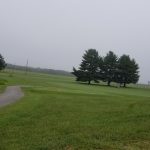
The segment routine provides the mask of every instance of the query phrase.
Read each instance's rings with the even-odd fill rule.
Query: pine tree
[[[118,68],[116,72],[116,76],[115,81],[118,83],[123,84],[124,87],[126,87],[126,84],[135,83],[137,83],[139,79],[139,67],[135,60],[133,58],[132,61],[129,55],[122,55],[119,59],[118,64]]]
[[[115,52],[109,51],[105,57],[104,56],[103,69],[103,81],[107,82],[108,86],[110,86],[111,82],[114,81],[115,73],[117,66],[117,61],[118,59],[116,54],[113,53]]]
[[[99,61],[99,57],[98,52],[94,49],[90,49],[84,52],[86,53],[83,55],[83,59],[78,70],[77,71],[74,67],[73,70],[73,74],[78,78],[76,79],[77,81],[88,82],[89,85],[91,82],[92,81],[98,82],[98,73]]]

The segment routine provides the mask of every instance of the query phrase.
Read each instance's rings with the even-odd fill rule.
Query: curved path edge
[[[5,93],[0,94],[0,107],[13,103],[21,99],[24,95],[24,93],[22,91],[20,86],[8,86],[4,92]]]

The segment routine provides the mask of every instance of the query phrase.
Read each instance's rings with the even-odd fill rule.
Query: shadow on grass
[[[109,86],[107,84],[103,83],[93,83],[89,84],[85,82],[81,82],[77,81],[75,82],[71,82],[74,83],[82,85],[93,86],[101,87],[114,88],[121,89],[119,88],[124,89],[140,89],[138,87],[134,87],[128,86],[125,87],[121,86],[122,87],[115,85],[113,85],[113,84]]]
[[[108,87],[118,87],[113,85],[109,86],[103,83],[102,84],[100,83],[93,83],[89,84],[85,82],[75,82],[78,84],[90,86],[95,86]]]

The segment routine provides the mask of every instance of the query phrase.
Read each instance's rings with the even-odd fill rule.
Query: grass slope
[[[15,72],[13,76],[10,76],[9,73],[1,73],[1,80],[7,81],[6,85],[1,86],[1,90],[8,85],[26,85],[23,89],[25,93],[25,97],[21,101],[2,108],[0,108],[0,150],[75,150],[93,150],[99,149],[108,150],[133,150],[150,149],[150,89],[118,88],[120,89],[103,86],[91,86],[76,83],[72,77],[55,76],[43,74],[30,73],[26,75],[22,72]]]

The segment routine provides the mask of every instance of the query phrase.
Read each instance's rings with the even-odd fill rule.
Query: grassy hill
[[[15,71],[12,76],[6,72],[0,74],[0,78],[3,83],[0,87],[1,91],[8,85],[22,85],[25,96],[21,101],[2,108],[0,108],[0,150],[75,150],[94,150],[98,149],[109,150],[146,150],[150,149],[150,89],[134,88],[118,88],[95,85],[87,86],[89,85],[76,83],[74,78],[72,77],[34,73],[29,72],[26,76],[25,73],[20,71]]]

